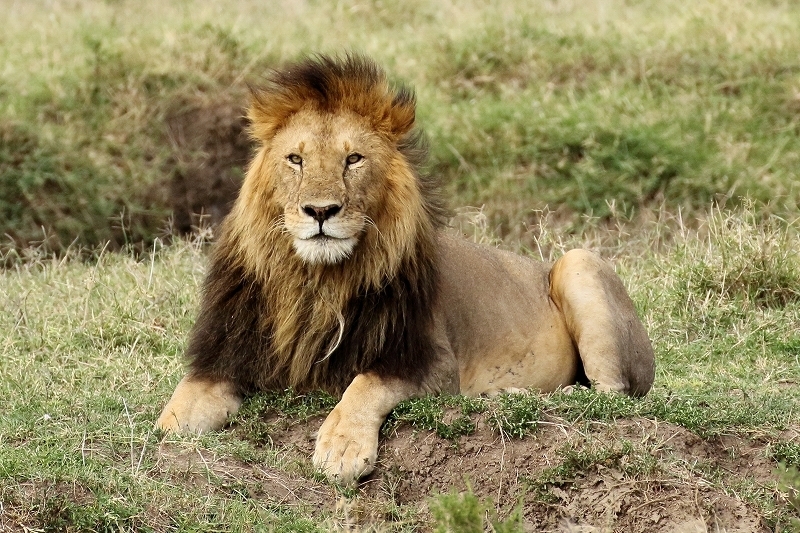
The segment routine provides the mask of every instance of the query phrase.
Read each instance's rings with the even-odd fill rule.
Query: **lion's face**
[[[331,264],[340,262],[350,256],[369,224],[375,225],[375,211],[381,203],[385,182],[387,153],[390,148],[388,142],[375,132],[363,118],[349,111],[333,114],[326,114],[312,110],[302,110],[291,117],[284,128],[278,131],[265,154],[272,167],[272,177],[275,181],[275,201],[279,202],[283,210],[282,224],[293,239],[294,249],[302,260],[311,264],[324,263]]]

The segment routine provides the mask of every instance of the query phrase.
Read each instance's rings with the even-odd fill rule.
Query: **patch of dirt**
[[[186,234],[200,227],[217,225],[230,210],[239,190],[245,170],[252,153],[253,145],[246,132],[247,125],[243,105],[248,101],[244,94],[225,94],[212,97],[202,95],[184,102],[168,115],[167,122],[168,138],[173,150],[174,171],[168,189],[169,206],[173,212],[173,230],[180,234]]]
[[[296,474],[261,464],[250,464],[228,457],[221,457],[208,450],[201,450],[194,448],[183,449],[173,445],[162,445],[158,455],[158,460],[153,470],[160,470],[165,477],[178,484],[199,488],[205,493],[239,491],[246,497],[260,500],[276,505],[307,507],[324,507],[326,503],[335,500],[335,490],[328,485],[313,481]]]
[[[43,480],[23,482],[9,487],[0,487],[0,531],[13,533],[20,532],[42,531],[41,526],[54,530],[63,527],[65,510],[71,505],[81,506],[90,505],[95,502],[96,498],[90,489],[78,483],[69,483],[61,481]]]
[[[358,496],[350,502],[351,515],[361,516],[360,521],[368,523],[397,519],[395,511],[400,505],[418,508],[423,530],[429,516],[427,505],[431,495],[472,490],[481,500],[492,501],[501,517],[522,504],[526,531],[704,532],[709,531],[746,532],[770,531],[757,509],[730,488],[747,479],[766,487],[775,486],[775,466],[765,454],[765,443],[730,436],[705,441],[679,425],[641,419],[621,420],[611,424],[594,423],[577,427],[556,420],[546,421],[536,433],[522,440],[500,436],[478,416],[476,432],[453,443],[427,431],[418,431],[403,425],[380,444],[378,465],[374,473],[361,482]],[[313,433],[323,422],[321,416],[305,423],[275,424],[269,438],[277,445],[286,447],[300,461],[308,462],[314,448]],[[575,463],[575,454],[595,457],[584,464]],[[563,468],[571,460],[575,466],[571,471]],[[621,453],[622,442],[629,444]],[[334,505],[332,497],[325,507]],[[720,479],[728,490],[720,488]]]

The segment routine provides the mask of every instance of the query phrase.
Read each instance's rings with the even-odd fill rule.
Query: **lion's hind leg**
[[[606,391],[613,390],[639,397],[647,393],[652,385],[654,377],[654,355],[650,341],[622,282],[611,266],[594,253],[586,250],[577,249],[568,252],[553,265],[550,274],[550,295],[564,316],[568,330],[578,350],[586,376],[598,389]]]

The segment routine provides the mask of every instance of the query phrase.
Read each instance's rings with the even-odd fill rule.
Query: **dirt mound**
[[[180,234],[186,234],[199,227],[217,225],[229,211],[240,187],[245,170],[254,147],[246,132],[247,126],[243,106],[247,99],[243,93],[219,95],[213,98],[201,97],[183,102],[167,117],[167,132],[173,155],[170,165],[174,165],[172,177],[168,187],[168,202],[173,214],[173,229]]]
[[[555,421],[544,423],[534,436],[516,440],[498,434],[479,418],[475,432],[454,442],[439,437],[434,433],[403,426],[381,441],[377,470],[361,483],[358,496],[351,501],[350,516],[360,516],[362,524],[398,519],[395,511],[403,505],[419,508],[418,518],[427,523],[429,498],[436,494],[471,491],[482,500],[491,501],[501,517],[521,504],[526,531],[555,531],[696,532],[715,531],[740,532],[769,531],[759,512],[737,493],[723,490],[720,477],[766,485],[774,484],[774,466],[758,443],[732,437],[705,441],[680,426],[642,419],[622,420],[612,424],[593,423],[579,428]],[[269,434],[275,445],[286,445],[299,461],[307,461],[313,451],[313,432],[323,422],[320,418],[274,430]]]

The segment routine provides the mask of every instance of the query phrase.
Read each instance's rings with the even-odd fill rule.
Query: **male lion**
[[[644,396],[654,379],[654,357],[649,339],[619,278],[608,264],[591,252],[573,249],[551,265],[451,236],[443,231],[445,216],[436,181],[417,170],[424,157],[420,133],[415,129],[415,99],[410,89],[390,87],[382,70],[365,57],[311,58],[272,73],[264,87],[254,89],[249,114],[252,135],[260,144],[231,213],[225,220],[209,266],[201,308],[187,347],[190,368],[156,422],[162,430],[200,432],[221,428],[247,395],[265,389],[326,390],[342,398],[319,429],[313,463],[330,477],[349,483],[370,472],[376,460],[379,428],[390,411],[403,399],[441,392],[481,395],[524,388],[552,391],[584,377],[600,390]]]

